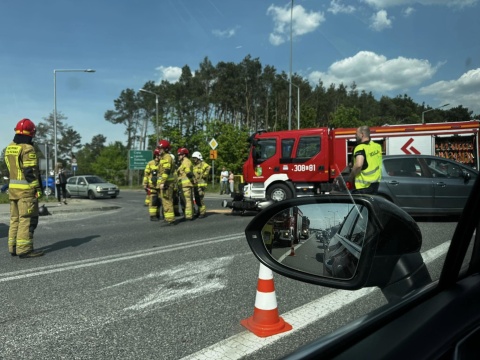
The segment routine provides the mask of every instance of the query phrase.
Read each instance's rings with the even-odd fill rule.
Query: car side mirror
[[[422,238],[418,225],[407,213],[392,203],[380,197],[364,195],[322,195],[321,197],[299,198],[275,203],[263,210],[250,222],[245,231],[248,243],[255,256],[265,265],[280,274],[301,281],[334,288],[352,290],[373,286],[379,286],[389,301],[400,298],[419,287],[431,282],[430,276],[420,253]],[[324,237],[318,240],[315,234],[320,230]]]

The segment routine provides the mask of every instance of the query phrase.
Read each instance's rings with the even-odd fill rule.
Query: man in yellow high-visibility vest
[[[356,134],[357,145],[356,146],[353,153],[353,166],[348,180],[355,186],[351,193],[364,194],[377,194],[381,178],[382,156],[382,146],[379,144],[371,140],[370,134],[370,130],[368,126],[362,126],[357,129]]]

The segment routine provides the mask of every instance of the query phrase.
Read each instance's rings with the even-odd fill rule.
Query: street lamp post
[[[291,89],[291,86],[295,86],[297,89],[297,129],[301,128],[300,127],[300,87],[297,85],[296,85],[289,80],[287,80],[282,77],[279,77],[282,79],[289,82]],[[291,125],[290,124],[289,130],[291,129]],[[290,105],[290,110],[288,111],[291,111],[291,107]],[[288,96],[290,96],[290,100],[291,99],[291,95]],[[291,92],[289,93],[291,94]]]
[[[288,119],[288,130],[291,130],[291,119],[292,97],[292,73],[293,41],[293,0],[291,0],[290,29],[290,56],[289,77],[289,107],[288,112],[289,110]]]
[[[442,105],[436,108],[429,109],[422,112],[421,116],[422,120],[422,124],[425,124],[424,118],[424,114],[430,111],[431,111],[442,108],[451,104],[448,103],[443,105]]]
[[[150,94],[155,95],[156,101],[156,143],[158,146],[159,138],[159,125],[158,127],[159,118],[158,120],[159,114],[159,95],[155,93],[144,89],[140,89],[139,91],[142,91]]]
[[[327,212],[333,213],[333,223],[334,227],[336,224],[335,217],[335,213],[338,213],[338,211],[329,211]]]
[[[297,129],[301,128],[300,127],[300,90],[299,86],[295,85],[296,84],[291,83],[291,85],[296,87],[297,89]]]
[[[56,168],[57,164],[58,149],[57,148],[57,107],[56,86],[56,73],[59,72],[83,72],[92,73],[96,71],[92,69],[54,69],[54,124],[54,169]],[[57,191],[55,186],[55,196],[57,196]],[[47,175],[47,181],[48,179],[48,173]],[[48,185],[48,180],[47,183]]]

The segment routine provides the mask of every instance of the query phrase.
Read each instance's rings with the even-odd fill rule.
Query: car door
[[[390,158],[384,158],[383,163],[382,181],[380,186],[379,193],[387,195],[398,206],[410,213],[428,213],[434,206],[434,189],[431,176],[428,172],[424,171],[417,158],[407,155],[405,156]]]
[[[439,210],[454,214],[459,214],[462,212],[477,176],[477,174],[474,170],[463,165],[457,162],[446,159],[435,157],[428,157],[424,159],[428,167],[432,174],[434,185],[434,207]]]
[[[88,192],[88,185],[86,180],[85,177],[81,176],[79,176],[77,182],[77,192],[78,196],[82,196],[83,197],[87,196]]]
[[[71,197],[72,196],[78,196],[78,191],[76,183],[77,183],[77,177],[71,177],[67,180],[67,184],[66,186],[67,190]]]

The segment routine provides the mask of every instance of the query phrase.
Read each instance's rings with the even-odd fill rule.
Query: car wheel
[[[68,190],[66,190],[66,196],[67,198],[71,198],[72,197]]]
[[[54,194],[54,190],[53,192],[52,189],[50,187],[46,187],[44,190],[45,195],[48,196],[52,196],[50,195]]]
[[[267,191],[267,197],[272,200],[278,202],[276,201],[281,201],[289,199],[293,197],[291,192],[289,188],[286,185],[282,184],[273,184],[275,185],[271,185]]]
[[[88,198],[92,200],[94,200],[96,198],[94,193],[91,189],[88,193]]]
[[[111,198],[114,199],[118,196],[116,195],[112,195]]]

